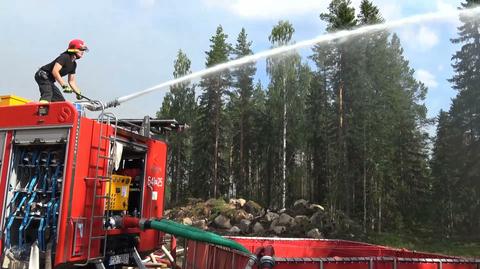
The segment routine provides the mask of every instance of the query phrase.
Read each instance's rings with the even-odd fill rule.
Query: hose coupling
[[[273,257],[271,256],[262,256],[259,263],[260,263],[260,268],[273,268],[275,265],[275,261]]]
[[[139,220],[139,226],[141,230],[149,229],[151,226],[151,220],[150,220],[143,218]]]
[[[258,261],[258,260],[257,256],[252,254],[253,255],[250,255],[248,262],[245,268],[246,269],[250,269],[254,268],[254,266]]]

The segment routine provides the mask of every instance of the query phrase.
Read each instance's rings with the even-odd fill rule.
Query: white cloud
[[[378,3],[378,7],[383,18],[387,21],[398,19],[403,17],[401,4],[397,3],[393,3],[389,1],[384,1],[386,2],[380,2]]]
[[[417,69],[415,73],[415,77],[420,81],[424,83],[427,87],[432,88],[436,88],[438,85],[438,81],[437,83],[436,78],[433,74],[426,70],[422,69]]]
[[[252,19],[276,19],[288,16],[296,16],[310,13],[319,14],[322,12],[326,11],[329,1],[307,0],[204,0],[207,5],[211,7],[218,7],[226,9],[235,14],[241,17]]]
[[[457,9],[458,3],[450,3],[443,0],[437,0],[435,4],[438,11],[442,11],[443,12],[455,10]]]
[[[422,26],[419,31],[418,34],[418,39],[419,43],[423,48],[428,49],[432,48],[433,47],[438,44],[439,40],[438,35],[429,28]]]

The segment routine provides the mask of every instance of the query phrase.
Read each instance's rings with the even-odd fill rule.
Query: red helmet
[[[75,53],[81,51],[88,51],[88,47],[85,44],[83,40],[78,39],[74,39],[70,41],[67,51],[73,53]]]

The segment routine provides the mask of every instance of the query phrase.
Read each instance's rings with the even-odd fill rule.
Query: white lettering
[[[152,187],[156,186],[157,187],[162,187],[163,185],[163,178],[161,177],[157,177],[147,176],[147,185]]]

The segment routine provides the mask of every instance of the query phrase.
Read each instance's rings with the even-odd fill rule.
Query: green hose
[[[249,251],[242,245],[232,240],[228,239],[216,234],[211,232],[207,232],[194,227],[181,224],[165,219],[159,220],[149,220],[144,223],[144,227],[145,229],[149,228],[157,230],[177,236],[182,237],[196,241],[199,241],[227,247],[238,250],[252,256],[252,253]]]

